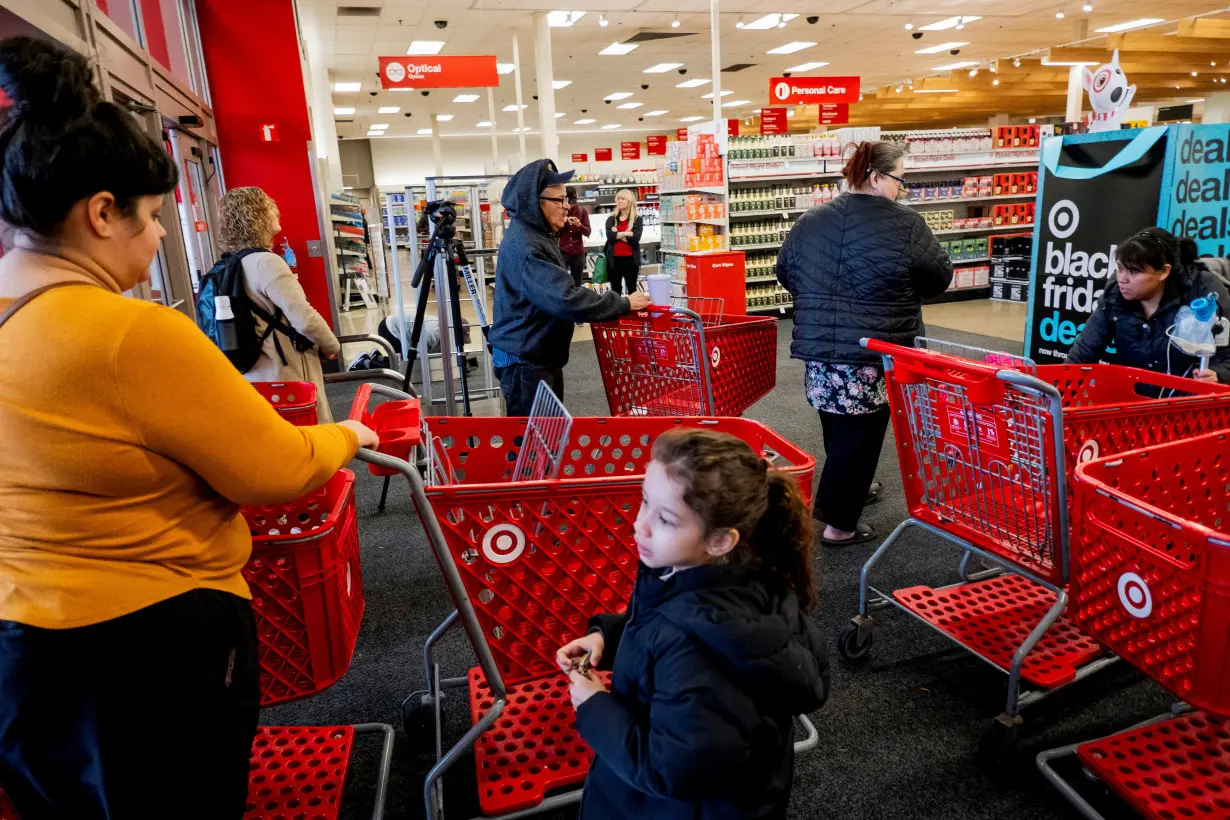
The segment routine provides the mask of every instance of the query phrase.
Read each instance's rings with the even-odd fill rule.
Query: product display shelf
[[[340,309],[344,311],[357,306],[374,308],[377,302],[373,286],[374,282],[368,282],[371,274],[366,231],[366,222],[360,199],[356,196],[335,193],[330,196],[330,219],[334,232],[335,257],[337,264],[341,296]]]
[[[1017,224],[972,228],[962,228],[938,230],[932,231],[936,237],[942,236],[959,235],[981,233],[990,233],[1019,231],[1033,228],[1034,223],[1021,223]]]

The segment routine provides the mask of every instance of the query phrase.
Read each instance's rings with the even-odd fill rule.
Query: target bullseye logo
[[[526,544],[525,533],[514,524],[504,523],[492,527],[484,534],[482,542],[482,549],[486,558],[495,564],[508,564],[516,560],[524,551]]]
[[[780,102],[789,99],[791,90],[789,82],[778,82],[774,87],[774,95]]]
[[[406,74],[406,70],[403,64],[396,62],[390,62],[385,69],[386,77],[393,82],[400,82],[405,79]]]
[[[721,358],[721,352],[719,347],[714,347],[710,355],[711,366],[715,368],[719,366]]]
[[[1120,576],[1117,587],[1120,600],[1127,612],[1136,618],[1141,619],[1147,618],[1151,614],[1153,605],[1151,593],[1144,579],[1134,572],[1126,572]]]
[[[1057,202],[1053,205],[1048,215],[1048,226],[1051,233],[1058,239],[1065,239],[1071,236],[1076,230],[1079,224],[1080,216],[1077,206],[1070,200],[1065,199]]]
[[[1082,445],[1078,452],[1077,459],[1078,464],[1082,464],[1094,460],[1099,456],[1100,450],[1098,443],[1094,440],[1087,440]]]

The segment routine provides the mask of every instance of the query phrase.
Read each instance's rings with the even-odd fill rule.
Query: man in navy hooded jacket
[[[632,293],[628,298],[613,292],[602,294],[577,285],[566,267],[556,238],[569,215],[565,184],[574,172],[558,172],[551,159],[530,162],[511,177],[502,195],[502,204],[512,220],[499,247],[495,285],[494,318],[489,334],[495,372],[500,381],[508,416],[529,416],[539,382],[545,381],[558,397],[563,398],[563,369],[568,361],[575,323],[609,321],[646,307],[650,303],[645,293]]]

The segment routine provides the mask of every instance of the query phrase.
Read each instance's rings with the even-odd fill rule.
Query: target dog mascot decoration
[[[1087,91],[1092,111],[1086,118],[1089,132],[1119,130],[1125,112],[1130,105],[1136,90],[1135,85],[1128,85],[1126,77],[1119,64],[1119,56],[1116,48],[1111,62],[1101,66],[1092,74],[1086,67],[1083,71],[1083,87]]]

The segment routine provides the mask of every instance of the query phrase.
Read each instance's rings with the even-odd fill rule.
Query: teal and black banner
[[[1223,125],[1182,125],[1175,127],[1173,155],[1173,183],[1168,201],[1168,215],[1161,225],[1176,235],[1186,236],[1196,241],[1200,254],[1221,257],[1230,256],[1230,138],[1230,126]]]

